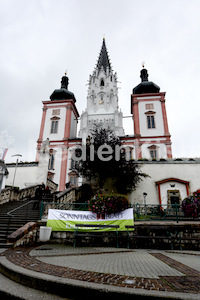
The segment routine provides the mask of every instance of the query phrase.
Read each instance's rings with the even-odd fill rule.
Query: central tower
[[[87,107],[85,111],[81,114],[80,129],[79,135],[82,139],[84,143],[86,139],[95,126],[100,126],[111,130],[118,136],[124,136],[124,131],[122,121],[123,116],[121,110],[119,112],[118,100],[117,74],[113,72],[111,65],[104,37],[98,60],[95,68],[93,74],[89,78],[89,83],[87,101]]]

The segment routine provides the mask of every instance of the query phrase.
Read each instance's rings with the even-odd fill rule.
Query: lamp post
[[[145,213],[145,217],[147,215],[146,206],[146,199],[147,193],[145,191],[143,194],[144,199]]]
[[[12,187],[13,189],[14,185],[16,174],[18,163],[18,159],[17,157],[16,164],[13,180]],[[14,154],[16,155],[12,155],[12,157],[16,157],[14,156],[18,157],[22,157],[22,155],[20,154]]]

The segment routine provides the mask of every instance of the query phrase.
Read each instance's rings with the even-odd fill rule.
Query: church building
[[[79,138],[77,138],[77,124],[79,116],[76,106],[76,99],[73,93],[68,90],[69,79],[66,75],[62,77],[61,88],[54,91],[50,97],[50,101],[43,101],[43,113],[37,149],[37,160],[39,160],[39,152],[42,142],[48,139],[49,143],[49,166],[48,177],[58,184],[60,190],[64,190],[67,181],[76,186],[78,185],[78,179],[76,173],[73,169],[74,162],[71,158],[71,151],[76,145],[85,144],[86,140],[96,125],[104,128],[108,128],[113,131],[115,135],[120,137],[124,146],[131,148],[131,158],[136,160],[144,158],[151,159],[168,158],[172,158],[171,143],[165,105],[165,95],[156,84],[148,80],[148,74],[146,69],[141,69],[141,83],[134,88],[131,97],[131,112],[133,119],[134,135],[129,136],[125,136],[123,125],[123,115],[118,104],[118,100],[117,73],[112,70],[111,64],[104,38],[101,49],[94,71],[89,79],[87,102],[86,110],[82,114],[80,118],[80,127]]]
[[[43,102],[43,110],[39,136],[37,143],[37,149],[36,162],[39,162],[38,167],[39,172],[34,183],[38,182],[39,178],[48,178],[55,182],[58,186],[59,191],[65,190],[67,182],[73,187],[77,187],[82,183],[74,167],[76,162],[72,158],[73,151],[78,147],[85,144],[88,137],[93,129],[98,126],[112,130],[116,136],[119,136],[124,147],[129,149],[130,153],[130,158],[135,160],[141,166],[141,171],[149,175],[149,177],[144,179],[138,186],[136,190],[132,192],[129,198],[132,203],[143,203],[143,193],[147,194],[147,203],[168,205],[167,204],[176,202],[179,203],[188,195],[192,192],[200,188],[199,178],[200,174],[200,163],[199,159],[186,159],[176,160],[172,159],[171,136],[170,136],[167,117],[165,93],[160,91],[160,87],[149,79],[148,71],[143,67],[140,74],[141,82],[133,88],[131,95],[131,101],[127,99],[122,99],[129,105],[131,104],[130,112],[133,120],[133,134],[129,136],[124,134],[123,123],[123,115],[119,107],[118,88],[117,73],[113,71],[107,49],[105,39],[103,40],[101,48],[96,65],[93,72],[89,77],[89,81],[86,108],[84,112],[79,116],[76,99],[74,93],[68,91],[69,79],[66,75],[61,78],[61,87],[53,91],[49,100]],[[80,118],[80,129],[77,134],[77,123]],[[11,169],[8,165],[8,171],[12,173]]]

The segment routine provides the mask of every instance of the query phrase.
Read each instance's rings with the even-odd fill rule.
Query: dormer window
[[[104,86],[105,84],[104,85],[104,81],[105,80],[101,79],[100,84],[100,86]]]

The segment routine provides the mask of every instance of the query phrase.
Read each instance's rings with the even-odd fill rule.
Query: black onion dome
[[[133,90],[133,94],[137,94],[154,93],[159,93],[160,89],[160,87],[154,83],[150,81],[148,81],[148,73],[146,69],[142,69],[141,72],[141,76],[140,74],[141,79],[141,83],[134,88]]]
[[[61,82],[61,88],[59,89],[54,90],[54,91],[51,95],[50,97],[51,101],[58,100],[73,99],[74,102],[76,102],[76,99],[73,93],[69,91],[68,90],[68,86],[69,80],[67,76],[63,76]]]

